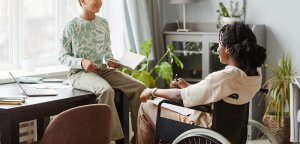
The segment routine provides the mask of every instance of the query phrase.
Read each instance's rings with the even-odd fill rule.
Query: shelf
[[[187,53],[194,54],[202,54],[202,51],[192,51],[178,50],[173,50],[174,53],[178,53],[189,54]]]
[[[196,83],[201,81],[203,79],[199,78],[182,78],[189,82],[196,82]]]

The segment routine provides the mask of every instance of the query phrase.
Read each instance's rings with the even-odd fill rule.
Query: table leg
[[[50,117],[45,117],[47,118],[41,118],[37,119],[37,140],[41,140],[45,130],[47,127],[50,121]]]
[[[19,142],[19,123],[17,122],[12,121],[10,115],[8,114],[6,115],[1,115],[0,118],[1,136],[1,144],[18,144]]]

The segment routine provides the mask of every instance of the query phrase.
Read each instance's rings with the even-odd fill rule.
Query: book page
[[[142,55],[133,53],[131,52],[125,52],[122,57],[118,60],[118,64],[121,64],[119,65],[124,66],[132,69],[132,70],[136,68],[146,57]]]

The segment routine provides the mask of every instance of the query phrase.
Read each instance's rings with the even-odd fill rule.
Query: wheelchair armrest
[[[182,101],[178,102],[167,99],[162,100],[161,102],[159,102],[158,106],[160,107],[162,103],[166,103],[171,104],[178,106],[182,106],[183,108],[183,102]]]
[[[212,110],[210,105],[200,105],[196,106],[190,107],[187,108],[193,109],[199,111],[210,113],[213,113],[213,110]],[[171,101],[173,100],[164,99],[166,100],[161,100],[163,101],[159,102],[158,107],[158,113],[159,115],[157,116],[160,116],[160,111],[162,103],[166,103],[171,104],[178,106],[184,107],[182,100],[181,102]]]
[[[213,113],[213,111],[210,105],[197,105],[199,106],[189,107],[189,108],[200,111],[209,113]]]

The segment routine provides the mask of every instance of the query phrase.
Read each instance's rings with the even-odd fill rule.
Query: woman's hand
[[[89,72],[93,72],[96,73],[96,68],[97,70],[96,65],[97,64],[95,64],[89,60],[85,59],[84,58],[81,62],[82,66],[83,67],[85,71]]]
[[[178,86],[180,88],[185,88],[191,85],[191,84],[187,82],[187,81],[182,78],[178,78],[177,80],[173,80],[170,84],[171,89],[172,88],[176,88]]]
[[[148,88],[147,88],[145,89],[144,89],[140,96],[140,101],[144,103],[145,102],[150,99],[152,94],[151,93],[152,89]]]

